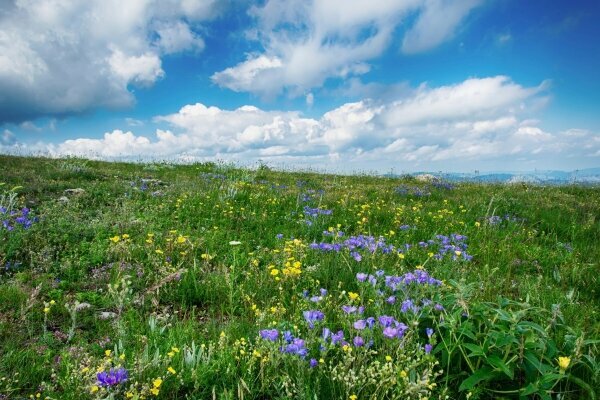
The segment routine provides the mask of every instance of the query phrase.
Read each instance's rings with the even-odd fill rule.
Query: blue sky
[[[322,0],[266,0],[261,2],[193,0],[132,0],[125,3],[114,0],[15,0],[0,3],[0,152],[57,156],[74,155],[104,159],[165,159],[177,161],[227,160],[249,165],[260,160],[274,166],[307,167],[337,171],[426,171],[577,169],[600,166],[600,5],[599,1],[485,0]]]

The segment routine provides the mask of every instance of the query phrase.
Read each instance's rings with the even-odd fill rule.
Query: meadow
[[[58,159],[0,156],[0,399],[411,399],[596,399],[600,385],[600,187],[421,182],[412,177],[347,176],[274,171],[263,164],[252,170],[221,163],[174,165],[163,163],[107,163],[74,158]]]

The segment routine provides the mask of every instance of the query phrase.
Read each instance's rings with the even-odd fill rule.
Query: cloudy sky
[[[339,171],[479,171],[600,168],[600,2],[596,0],[265,0],[256,2],[231,0],[0,0],[0,153],[74,155],[105,159],[162,159],[186,161],[225,160],[251,164],[261,160],[269,165]]]

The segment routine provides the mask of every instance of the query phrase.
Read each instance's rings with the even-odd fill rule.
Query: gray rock
[[[62,196],[57,200],[60,202],[65,204],[69,202],[69,200],[66,196]]]
[[[66,189],[64,192],[65,194],[70,195],[79,195],[85,193],[85,190],[81,188],[75,188],[73,189]]]
[[[100,312],[99,315],[98,315],[100,319],[104,320],[113,319],[117,317],[117,314],[113,312],[108,312],[104,311],[106,312]]]

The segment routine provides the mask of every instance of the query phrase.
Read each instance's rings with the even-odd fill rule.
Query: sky
[[[110,160],[195,162],[218,161],[337,172],[498,171],[569,170],[600,167],[600,0],[285,0],[0,0],[0,153],[57,157],[72,156]]]

